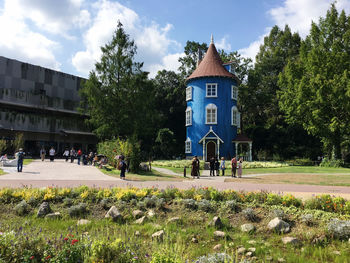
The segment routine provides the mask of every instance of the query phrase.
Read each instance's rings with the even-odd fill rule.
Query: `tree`
[[[180,61],[181,65],[179,68],[179,70],[184,79],[188,77],[196,68],[197,63],[198,61],[198,55],[199,51],[203,52],[203,56],[204,58],[204,53],[208,48],[207,44],[205,43],[200,44],[199,42],[191,41],[187,41],[184,50],[185,56],[179,58],[179,63]]]
[[[184,151],[185,132],[185,122],[184,117],[186,105],[185,96],[185,81],[181,75],[171,71],[162,70],[158,72],[158,73],[154,79],[154,90],[155,106],[157,113],[159,117],[158,120],[159,120],[158,125],[159,129],[167,128],[174,133],[175,145],[173,154],[177,155],[181,155]]]
[[[157,137],[155,141],[156,143],[156,147],[158,147],[161,154],[161,157],[165,157],[167,159],[171,159],[173,156],[175,152],[176,146],[176,141],[174,135],[174,134],[170,129],[166,128],[163,128],[158,131]]]
[[[142,63],[134,62],[134,57],[136,53],[136,47],[133,40],[125,33],[122,23],[118,22],[117,28],[113,35],[112,40],[103,47],[101,47],[102,52],[101,61],[95,64],[95,70],[91,71],[88,79],[84,84],[80,92],[82,99],[81,110],[88,113],[90,117],[87,122],[93,127],[97,136],[102,139],[109,139],[114,137],[136,135],[140,138],[146,138],[151,136],[154,132],[153,125],[155,117],[153,103],[153,96],[149,96],[153,93],[153,83],[147,79],[148,73],[142,71]]]
[[[350,18],[346,16],[344,10],[339,14],[333,3],[325,18],[320,18],[318,24],[312,23],[311,32],[302,43],[298,58],[289,62],[284,71],[280,76],[279,83],[281,90],[279,94],[280,103],[279,104],[286,116],[288,122],[302,125],[309,133],[320,138],[328,155],[333,151],[336,157],[340,158],[342,146],[344,148],[349,141],[350,133],[350,82],[349,78],[350,70]]]
[[[245,82],[247,78],[249,70],[251,70],[252,67],[251,62],[252,64],[252,59],[243,57],[236,51],[228,53],[227,53],[223,50],[219,50],[218,52],[224,64],[229,62],[233,64],[235,74],[241,82]]]

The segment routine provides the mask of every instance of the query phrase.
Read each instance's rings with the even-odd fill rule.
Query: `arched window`
[[[187,107],[186,112],[186,126],[188,126],[192,125],[192,111],[191,107]]]
[[[234,85],[232,85],[231,88],[231,97],[233,100],[237,100],[238,98],[238,87]]]
[[[206,107],[206,124],[217,124],[217,109],[216,105],[212,104],[208,104]]]
[[[185,153],[191,153],[192,152],[191,149],[192,151],[191,146],[191,141],[189,137],[188,137],[185,142]]]
[[[240,114],[236,106],[234,106],[232,107],[231,116],[231,124],[234,126],[238,126],[236,127],[240,128]]]

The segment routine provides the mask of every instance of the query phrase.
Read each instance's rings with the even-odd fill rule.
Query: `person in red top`
[[[80,159],[81,161],[82,152],[80,148],[77,153],[77,157],[78,165],[80,165]]]
[[[231,171],[231,175],[232,177],[236,177],[237,164],[237,160],[236,157],[233,157],[231,161],[231,167],[232,167]]]

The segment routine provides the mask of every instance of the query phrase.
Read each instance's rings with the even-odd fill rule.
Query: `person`
[[[215,158],[213,157],[211,157],[209,161],[210,167],[210,176],[215,176],[214,172],[215,164]]]
[[[199,178],[198,173],[198,171],[197,164],[198,166],[197,157],[196,155],[192,160],[191,176],[194,178],[196,177]]]
[[[66,148],[63,154],[64,158],[65,156],[65,161],[67,162],[69,158],[69,150],[67,149]]]
[[[50,157],[50,161],[53,162],[54,160],[55,154],[55,150],[52,146],[49,152]]]
[[[220,164],[217,157],[215,159],[215,164],[214,164],[216,172],[216,175],[219,176],[219,168]]]
[[[93,164],[94,154],[91,150],[88,157],[88,162],[91,166]]]
[[[235,156],[234,156],[231,161],[231,168],[232,166],[231,171],[231,175],[232,177],[236,177],[237,164],[237,160]]]
[[[74,148],[73,147],[70,151],[71,164],[72,162],[73,164],[74,160],[76,153]]]
[[[124,160],[124,156],[122,155],[121,154],[120,159],[118,166],[120,169],[120,179],[125,180],[125,174],[127,166],[126,162]]]
[[[243,161],[242,157],[241,157],[238,162],[237,165],[238,178],[241,178],[242,176]]]
[[[16,154],[17,160],[17,172],[22,172],[23,166],[23,161],[25,153],[24,153],[22,148],[20,148],[18,153]]]
[[[198,180],[200,176],[200,162],[197,156],[195,156],[197,163],[197,168]]]
[[[82,152],[80,148],[77,152],[77,160],[79,166],[80,164],[81,159],[82,155]]]
[[[46,151],[44,147],[42,147],[40,151],[41,160],[44,161],[45,159]]]
[[[220,166],[220,170],[222,170],[222,176],[225,176],[225,160],[223,156],[221,159]]]
[[[4,155],[0,157],[0,162],[8,161],[7,154],[4,154]]]

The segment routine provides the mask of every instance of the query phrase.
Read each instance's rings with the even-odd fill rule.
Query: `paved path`
[[[246,182],[224,182],[225,177],[210,177],[206,175],[207,171],[205,171],[200,179],[181,181],[146,181],[142,182],[138,181],[124,181],[114,177],[108,176],[99,171],[96,167],[86,166],[79,166],[75,163],[67,163],[63,160],[56,160],[53,162],[36,160],[25,166],[22,173],[18,173],[13,169],[7,170],[8,174],[0,176],[0,187],[23,187],[21,186],[36,187],[56,186],[61,187],[74,187],[84,185],[95,187],[126,187],[130,186],[141,187],[156,187],[162,189],[169,187],[176,187],[182,189],[188,189],[192,187],[213,187],[220,190],[231,189],[238,191],[252,191],[263,190],[278,193],[291,193],[299,197],[309,197],[315,194],[326,193],[343,196],[350,199],[350,187],[334,186],[299,185],[287,184],[257,184]]]

